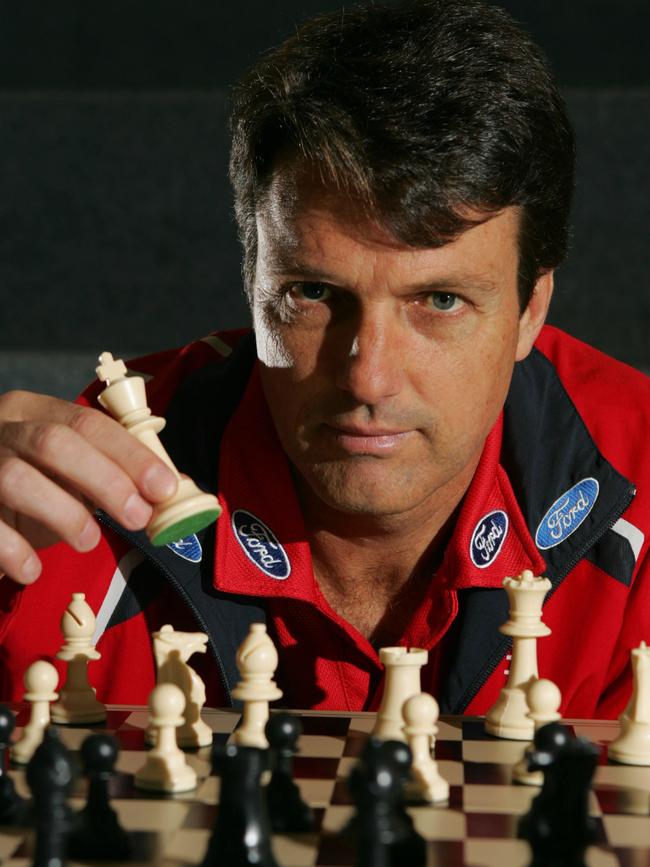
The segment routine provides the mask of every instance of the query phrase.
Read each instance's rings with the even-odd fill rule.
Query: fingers
[[[63,479],[66,472],[57,472],[57,450],[64,434],[59,427],[78,433],[79,437],[115,464],[114,472],[119,476],[120,469],[144,498],[151,502],[160,502],[170,497],[176,489],[177,481],[173,473],[159,457],[113,419],[98,410],[74,404],[51,397],[23,392],[11,392],[0,397],[0,447],[4,446],[25,459],[55,472]]]
[[[13,457],[4,461],[0,467],[0,500],[3,504],[3,516],[17,515],[13,525],[14,530],[23,529],[19,525],[20,520],[24,518],[31,519],[54,533],[80,552],[91,550],[99,542],[100,532],[98,525],[88,510],[80,501],[44,475],[37,469],[19,458]]]
[[[74,405],[67,423],[72,430],[100,450],[128,475],[143,496],[151,502],[160,502],[172,496],[176,489],[177,479],[165,463],[116,421],[96,410]]]
[[[39,577],[41,570],[41,563],[36,553],[23,536],[4,522],[0,521],[0,578],[4,574],[23,584],[30,584]]]
[[[19,497],[24,504],[40,495],[54,498],[55,484],[44,485],[45,479],[38,473],[27,473],[35,466],[61,481],[62,486],[76,492],[103,509],[130,529],[142,529],[152,516],[152,506],[140,494],[133,479],[114,461],[69,427],[59,424],[11,423],[15,431],[5,430],[4,443],[12,450],[7,457],[0,456],[0,501],[11,506]],[[20,508],[21,513],[33,515],[40,521],[40,516]],[[66,517],[75,514],[75,509],[66,511]],[[48,504],[52,509],[55,505],[53,498]]]
[[[99,542],[100,530],[92,514],[95,507],[100,507],[128,529],[143,530],[152,516],[152,504],[163,501],[174,494],[178,479],[161,459],[114,420],[97,410],[49,397],[25,392],[11,392],[0,397],[0,570],[24,583],[34,580],[41,566],[34,548],[63,539],[78,551],[88,551]]]

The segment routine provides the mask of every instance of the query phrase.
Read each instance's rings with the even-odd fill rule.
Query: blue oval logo
[[[291,570],[290,562],[282,546],[275,535],[259,518],[244,510],[234,510],[231,519],[231,525],[236,538],[248,558],[266,575],[277,580],[283,580],[289,577]]]
[[[202,548],[200,543],[196,534],[192,535],[180,540],[168,544],[167,547],[171,549],[177,555],[193,563],[197,563],[201,562],[202,556]]]
[[[599,492],[599,482],[593,478],[585,478],[561,495],[552,505],[542,519],[536,531],[535,542],[539,549],[544,550],[554,547],[564,541],[579,528],[591,511],[597,499]]]
[[[471,560],[477,568],[486,568],[496,559],[502,547],[508,532],[509,522],[507,514],[501,510],[494,510],[483,517],[477,524],[472,535],[470,546],[470,552]]]

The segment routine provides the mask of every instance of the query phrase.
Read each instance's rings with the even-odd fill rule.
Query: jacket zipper
[[[216,662],[229,707],[233,706],[232,696],[222,661],[214,644],[209,630],[201,614],[183,587],[168,568],[153,558],[144,546],[134,539],[125,535],[120,526],[102,512],[98,511],[96,515],[97,519],[125,539],[142,553],[150,563],[154,565],[169,581],[177,593],[181,596],[197,622],[200,628],[208,637],[211,652]]]
[[[636,486],[630,486],[622,500],[618,502],[604,523],[580,550],[569,562],[568,566],[560,573],[546,597],[544,604],[550,599],[566,577],[575,567],[585,555],[613,526],[632,501],[636,493]],[[469,688],[455,708],[454,713],[462,713],[484,686],[497,668],[508,648],[512,646],[512,639],[504,637],[486,666]]]

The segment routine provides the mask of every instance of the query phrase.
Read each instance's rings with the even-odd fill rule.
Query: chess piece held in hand
[[[106,383],[106,387],[98,397],[99,403],[131,433],[163,460],[178,479],[178,488],[173,496],[161,503],[154,505],[152,518],[146,530],[149,539],[155,546],[162,546],[186,537],[204,528],[217,519],[221,511],[217,498],[200,490],[191,479],[180,475],[158,437],[166,422],[163,418],[153,416],[147,404],[144,379],[138,376],[127,376],[127,370],[122,360],[116,359],[107,351],[99,356],[100,365],[96,369],[99,380]]]
[[[107,714],[105,706],[96,698],[95,690],[88,683],[88,664],[90,660],[98,660],[102,656],[91,643],[96,623],[95,615],[86,601],[84,593],[73,593],[72,598],[61,619],[61,628],[65,641],[61,649],[57,654],[57,658],[67,662],[67,679],[60,693],[59,699],[51,708],[52,721],[59,724],[84,724],[100,722],[106,719]]]

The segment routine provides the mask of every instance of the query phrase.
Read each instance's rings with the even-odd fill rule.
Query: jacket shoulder
[[[535,346],[552,364],[565,390],[577,409],[599,448],[612,454],[605,454],[615,465],[617,456],[627,451],[636,443],[639,447],[646,438],[650,421],[650,377],[552,326],[545,326]]]
[[[240,344],[250,337],[251,329],[239,329],[213,332],[184,346],[141,356],[127,361],[128,374],[145,376],[148,403],[155,414],[164,414],[171,400],[183,383],[194,374],[204,369],[220,365],[227,361]],[[104,385],[95,379],[82,393],[76,401],[82,404],[94,407],[98,406],[97,397]]]
[[[647,524],[647,515],[650,504],[650,450],[647,445],[648,433],[650,429],[650,377],[552,326],[544,326],[535,346],[551,363],[568,396],[576,408],[600,453],[624,476],[637,487],[637,495],[631,510],[642,524]]]

